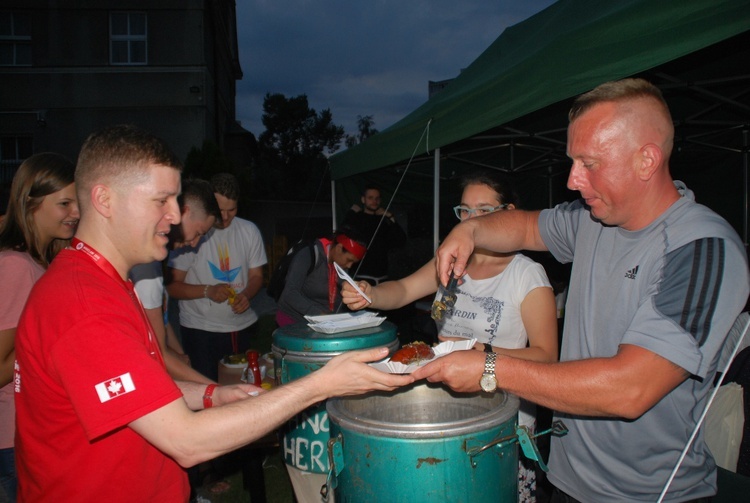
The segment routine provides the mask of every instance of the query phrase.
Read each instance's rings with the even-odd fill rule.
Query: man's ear
[[[652,143],[650,143],[643,146],[638,153],[639,157],[638,176],[642,181],[647,181],[653,176],[662,164],[663,153],[660,147]]]
[[[112,213],[112,189],[107,186],[102,184],[98,184],[91,188],[91,199],[93,208],[102,215],[107,218],[111,217]]]
[[[516,206],[512,203],[508,203],[508,207],[507,205],[506,209],[511,210],[516,209]]]

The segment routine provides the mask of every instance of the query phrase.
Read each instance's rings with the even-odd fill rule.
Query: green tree
[[[325,109],[319,113],[310,108],[306,94],[288,98],[281,94],[269,94],[265,95],[262,121],[266,129],[259,137],[259,155],[258,168],[260,173],[264,173],[264,186],[276,187],[266,197],[297,200],[311,200],[318,196],[317,191],[322,179],[329,177],[326,158],[338,150],[344,137],[343,127],[334,124],[332,115],[329,109]],[[329,194],[330,184],[325,182],[325,194]]]
[[[374,127],[375,122],[372,115],[363,116],[357,115],[358,134],[354,135],[347,135],[345,143],[348,149],[362,142],[367,138],[379,132]]]
[[[237,175],[234,164],[230,159],[226,157],[217,144],[210,140],[205,140],[201,148],[193,147],[188,154],[186,158],[183,172],[186,177],[200,178],[208,180],[216,173],[227,172]]]

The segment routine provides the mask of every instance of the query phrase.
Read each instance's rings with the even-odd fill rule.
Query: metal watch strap
[[[486,354],[485,367],[484,374],[494,374],[495,370],[495,365],[497,354],[492,352]]]

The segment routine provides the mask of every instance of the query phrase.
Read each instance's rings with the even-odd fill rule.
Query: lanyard
[[[166,368],[164,360],[156,340],[151,324],[139,299],[131,281],[124,281],[111,263],[96,250],[76,237],[72,237],[71,246],[76,250],[82,252],[90,258],[97,266],[117,283],[125,289],[133,302],[136,306],[147,329],[147,336],[144,342],[152,357],[158,361]]]

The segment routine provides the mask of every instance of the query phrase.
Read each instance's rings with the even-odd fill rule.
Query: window
[[[0,66],[31,66],[31,16],[28,14],[24,14],[13,12],[0,12]]]
[[[145,13],[129,12],[112,12],[110,16],[110,60],[112,65],[147,65],[147,19]]]
[[[0,183],[10,183],[19,165],[33,153],[31,137],[9,136],[7,137],[0,137]]]

